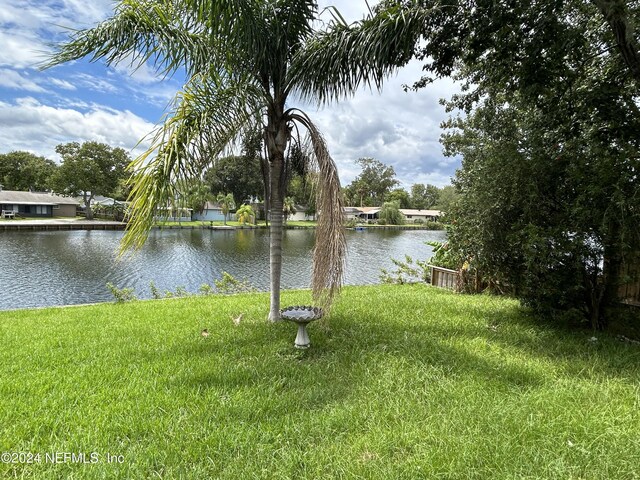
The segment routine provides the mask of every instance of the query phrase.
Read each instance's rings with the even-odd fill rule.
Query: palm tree
[[[255,222],[255,213],[253,209],[250,205],[244,204],[236,211],[236,216],[239,222],[244,225],[248,222]]]
[[[208,201],[212,200],[212,195],[209,186],[202,180],[197,179],[187,183],[184,188],[186,194],[188,207],[194,210],[193,211],[202,214]]]
[[[217,202],[220,204],[221,210],[224,216],[224,225],[226,225],[227,217],[231,209],[235,208],[235,201],[232,193],[227,194],[219,193],[217,197]]]
[[[284,222],[286,224],[288,220],[289,216],[295,214],[297,211],[295,207],[295,203],[293,198],[289,196],[284,198],[283,204]]]
[[[328,306],[341,286],[346,248],[342,226],[343,202],[336,168],[322,136],[307,114],[287,104],[291,98],[314,101],[321,105],[353,93],[362,85],[380,87],[384,78],[411,57],[414,44],[406,41],[392,14],[387,14],[382,29],[374,16],[348,26],[335,9],[331,10],[334,18],[328,24],[319,22],[317,3],[309,0],[121,0],[112,17],[93,28],[74,32],[67,43],[62,44],[45,67],[90,56],[93,61],[101,59],[110,65],[126,59],[134,66],[150,63],[159,74],[170,75],[179,70],[186,72],[186,85],[176,96],[172,109],[152,137],[152,146],[131,165],[133,187],[131,197],[132,215],[122,247],[141,246],[147,237],[157,207],[171,198],[177,180],[199,176],[221,152],[236,144],[246,128],[262,127],[265,155],[261,166],[270,218],[270,320],[280,319],[280,282],[282,261],[283,204],[288,166],[288,149],[294,144],[302,144],[300,132],[307,133],[320,179],[317,191],[318,226],[312,277],[313,295],[318,304]],[[318,25],[327,25],[326,30],[315,30]]]

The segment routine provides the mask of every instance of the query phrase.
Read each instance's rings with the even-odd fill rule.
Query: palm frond
[[[190,73],[202,70],[202,65],[209,65],[213,54],[204,32],[205,27],[195,14],[180,1],[136,0],[123,0],[117,7],[112,17],[93,28],[75,31],[70,37],[69,41],[56,47],[57,52],[40,67],[47,68],[66,62],[89,56],[92,62],[103,59],[110,65],[119,63],[125,59],[137,67],[148,62],[160,73],[168,75],[183,67]]]
[[[313,256],[312,289],[314,300],[325,309],[329,309],[332,302],[339,292],[342,284],[345,266],[346,248],[346,242],[343,224],[343,211],[344,203],[337,168],[329,153],[326,143],[320,132],[307,115],[298,110],[288,110],[288,114],[291,119],[302,124],[308,132],[319,174],[316,196],[317,209],[319,216],[316,231],[316,240]]]
[[[370,14],[362,20],[348,24],[340,16],[334,15],[327,31],[321,32],[312,37],[296,54],[290,69],[290,85],[302,98],[323,104],[343,98],[353,93],[362,86],[381,89],[384,79],[411,59],[429,11],[419,6],[419,2],[413,1],[403,5],[403,2],[387,2],[384,8],[379,8],[375,15]]]
[[[176,97],[174,110],[153,135],[152,145],[145,153],[132,162],[129,168],[133,172],[130,182],[134,185],[130,195],[130,220],[121,244],[121,252],[131,247],[140,248],[145,240],[157,214],[158,207],[163,207],[173,200],[176,193],[176,184],[183,180],[200,176],[216,156],[237,139],[245,126],[253,120],[264,106],[254,99],[260,98],[254,85],[250,81],[239,82],[221,75],[212,75],[207,77],[197,76],[191,79],[185,90]]]

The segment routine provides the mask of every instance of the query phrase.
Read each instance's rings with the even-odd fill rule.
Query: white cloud
[[[55,148],[57,144],[75,141],[81,142],[91,140],[107,143],[111,146],[124,148],[129,151],[133,150],[140,139],[144,137],[153,129],[153,125],[129,111],[121,111],[93,106],[85,113],[69,108],[58,108],[45,105],[30,97],[18,98],[14,103],[0,103],[0,142],[3,146],[3,151],[25,150],[56,159]],[[143,144],[135,149],[134,155],[139,154],[147,145]]]
[[[421,65],[417,62],[412,62],[394,77],[388,79],[381,94],[363,88],[352,97],[314,112],[312,106],[305,107],[326,137],[332,155],[338,165],[342,183],[347,185],[361,172],[355,162],[360,157],[373,157],[388,165],[392,165],[403,186],[408,187],[414,183],[431,183],[441,186],[448,184],[459,160],[444,157],[439,140],[441,132],[440,125],[448,116],[439,102],[440,97],[448,98],[458,89],[450,80],[443,80],[418,91],[404,91],[403,84],[411,84],[421,76]]]
[[[116,93],[120,91],[120,89],[110,81],[100,77],[85,73],[78,73],[73,75],[71,79],[77,86],[82,87],[101,93]]]
[[[65,90],[71,90],[69,91],[77,90],[77,87],[65,80],[60,79],[56,78],[49,78],[49,82],[56,86]]]
[[[14,70],[0,68],[0,87],[10,88],[16,90],[23,90],[33,92],[46,92],[46,90],[31,79],[27,78],[28,74],[22,74]]]

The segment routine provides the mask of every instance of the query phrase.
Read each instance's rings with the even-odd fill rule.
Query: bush
[[[354,219],[350,219],[345,221],[344,226],[348,228],[354,228],[357,224],[356,220]]]

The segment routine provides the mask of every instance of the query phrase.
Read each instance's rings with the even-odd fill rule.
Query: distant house
[[[378,219],[382,207],[345,207],[344,210],[345,220],[367,221],[374,221]],[[408,223],[413,223],[417,220],[425,222],[438,220],[443,213],[437,210],[398,209],[406,218]]]
[[[406,217],[408,223],[413,223],[417,220],[425,221],[437,221],[443,213],[438,210],[430,210],[408,209],[399,209],[402,214]]]
[[[42,193],[19,191],[0,190],[0,215],[5,218],[17,216],[28,217],[39,217],[43,218],[50,217],[75,217],[78,204],[76,200],[70,197],[64,197],[48,193]]]
[[[211,202],[207,202],[204,207],[203,212],[196,212],[194,211],[192,216],[194,220],[199,221],[224,221],[224,216],[220,205],[216,203]],[[229,213],[227,220],[233,220],[233,214]]]
[[[344,207],[343,213],[344,213],[345,220],[358,220],[361,213],[362,213],[358,208],[354,207]]]
[[[158,207],[156,210],[156,216],[153,218],[157,221],[180,222],[188,222],[192,220],[192,214],[193,210],[191,208],[181,207]]]
[[[306,214],[308,207],[306,206],[296,204],[295,206],[296,213],[288,217],[288,220],[293,221],[315,221],[316,219],[315,215],[310,215]]]

